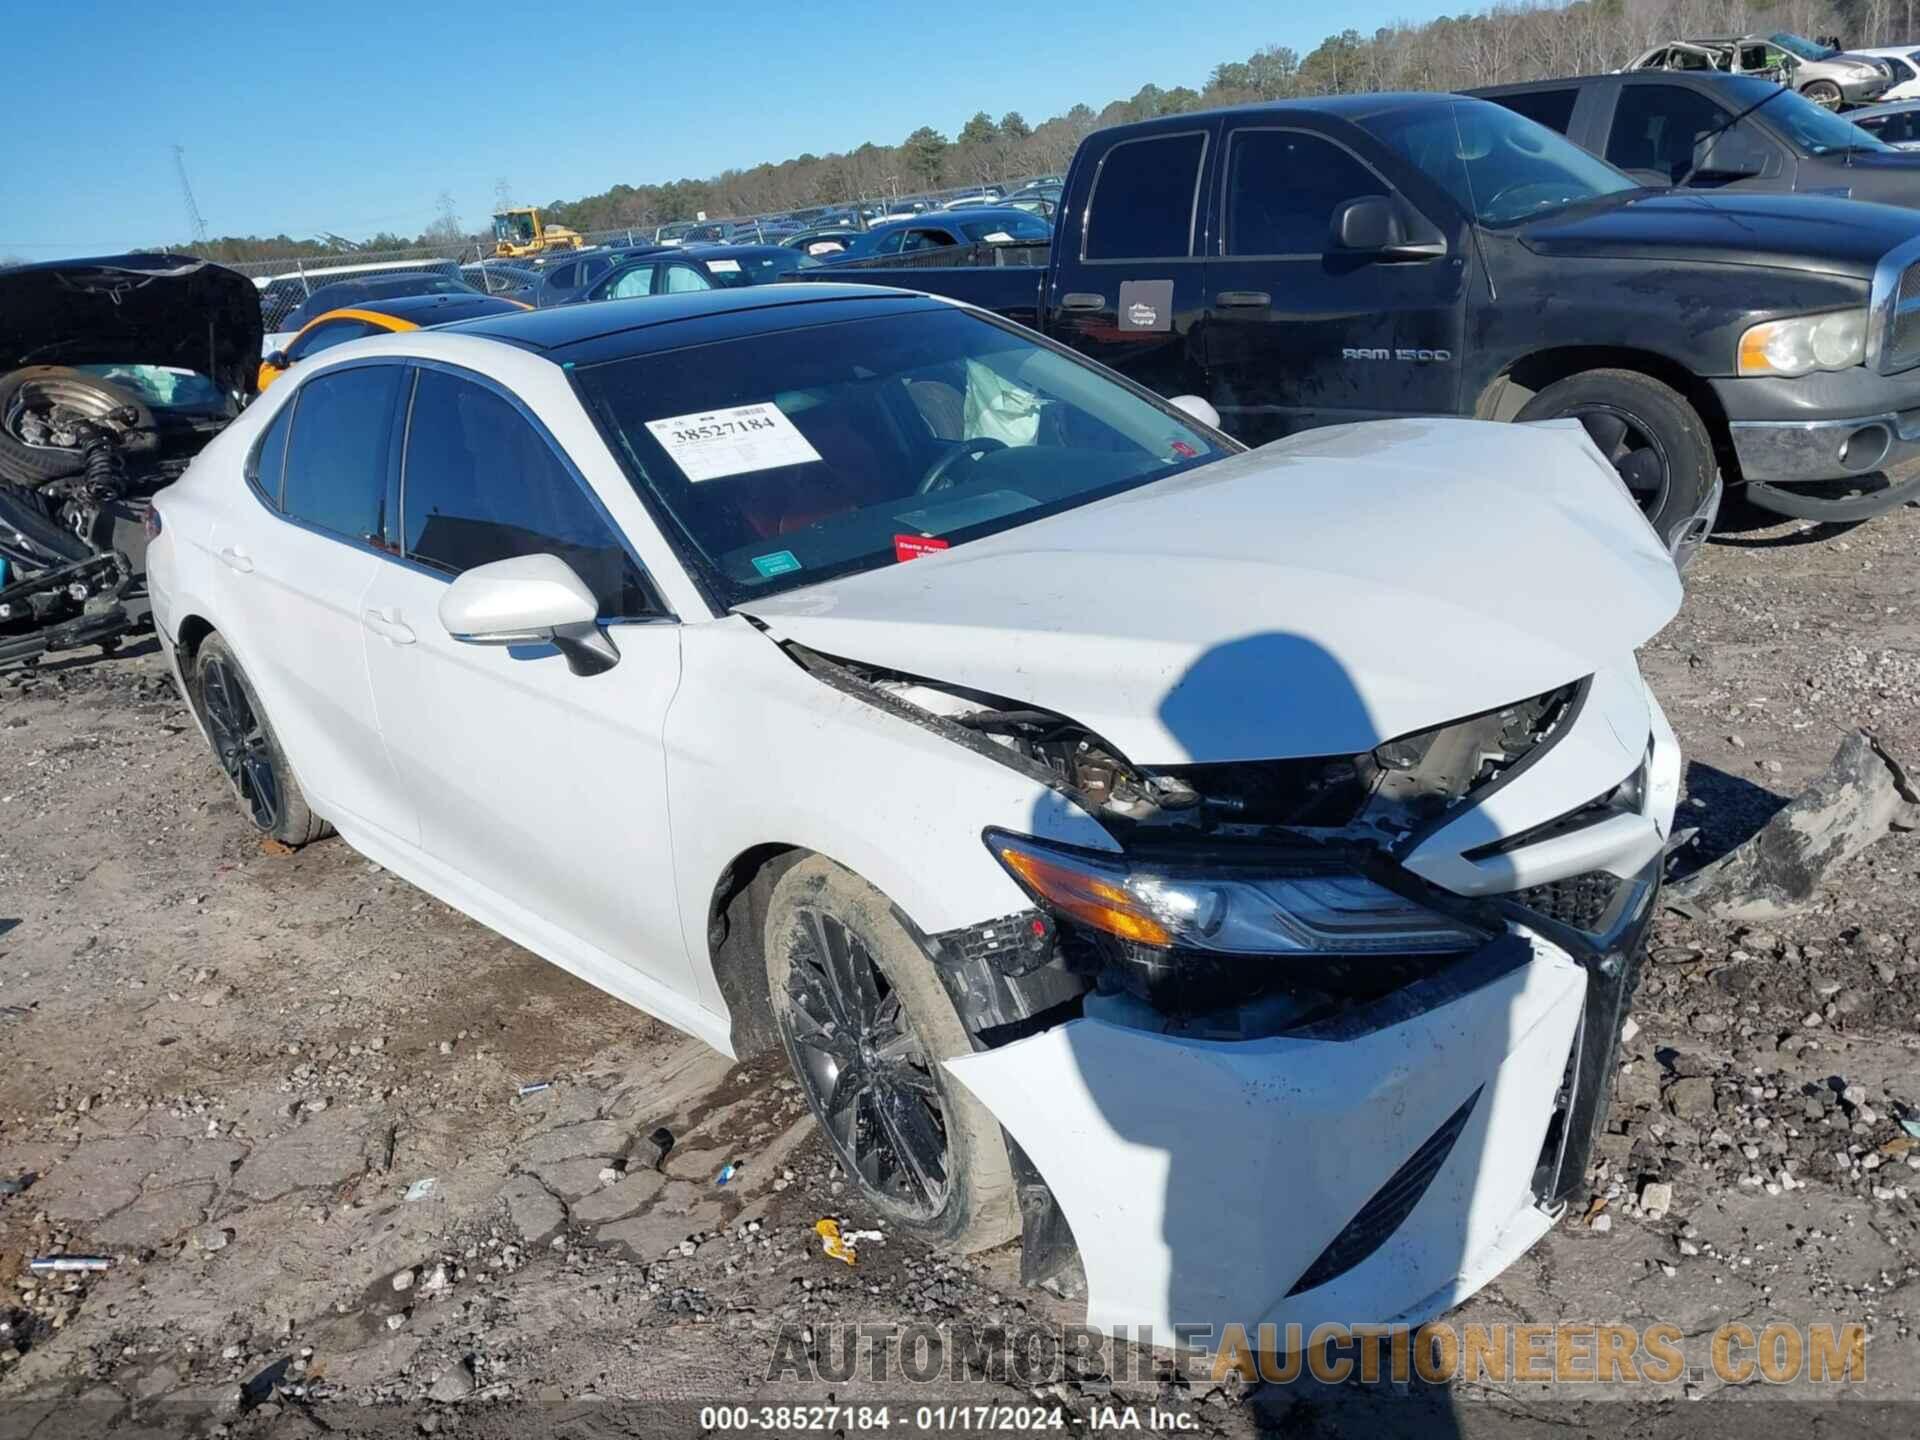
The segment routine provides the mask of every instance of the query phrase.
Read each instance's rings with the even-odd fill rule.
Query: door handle
[[[1217,295],[1215,303],[1217,308],[1258,308],[1265,309],[1271,307],[1271,297],[1268,292],[1256,291],[1222,291]]]
[[[1066,294],[1061,298],[1060,309],[1070,311],[1098,311],[1105,308],[1104,295],[1080,292]]]
[[[398,618],[398,613],[384,615],[370,608],[363,611],[363,622],[369,630],[395,644],[410,644],[416,641],[415,632]]]
[[[254,568],[254,561],[242,550],[231,546],[220,549],[217,553],[219,559],[231,569],[240,573],[251,573]]]

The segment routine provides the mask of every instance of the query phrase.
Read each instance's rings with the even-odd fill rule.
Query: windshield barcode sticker
[[[817,462],[822,458],[775,404],[761,403],[646,422],[646,428],[691,482],[701,482],[785,466]]]

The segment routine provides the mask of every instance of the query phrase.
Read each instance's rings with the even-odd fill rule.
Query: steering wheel
[[[917,493],[924,495],[945,488],[954,482],[949,478],[949,472],[960,457],[967,456],[974,461],[986,454],[1008,448],[1004,442],[992,437],[981,436],[960,441],[934,462],[918,486]]]
[[[1550,180],[1523,180],[1503,187],[1485,203],[1484,214],[1501,219],[1514,218],[1540,206],[1565,198],[1567,190]],[[1517,209],[1510,213],[1502,209],[1502,202],[1511,198],[1522,200]],[[1535,192],[1540,192],[1536,198],[1529,199]]]

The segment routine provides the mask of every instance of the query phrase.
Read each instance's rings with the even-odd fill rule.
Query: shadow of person
[[[1347,1328],[1424,1323],[1465,1299],[1541,1238],[1558,1213],[1535,1202],[1560,1153],[1550,1139],[1586,992],[1586,972],[1566,954],[1495,926],[1467,937],[1445,920],[1420,940],[1377,940],[1381,953],[1288,951],[1277,939],[1265,953],[1153,955],[1177,981],[1160,985],[1158,1009],[1136,994],[1127,946],[1100,941],[1107,967],[1081,1018],[952,1065],[1009,1126],[1051,1189],[1074,1235],[1087,1276],[1089,1326],[1164,1345],[1170,1341],[1259,1368],[1273,1393],[1315,1394],[1315,1406],[1382,1402],[1345,1382],[1410,1380],[1422,1396],[1407,1416],[1425,1436],[1454,1430],[1448,1394],[1384,1339],[1334,1345]],[[1158,714],[1179,755],[1129,757],[1150,766],[1219,761],[1186,774],[1220,798],[1282,777],[1227,762],[1324,757],[1324,773],[1389,739],[1341,660],[1301,635],[1266,631],[1219,644],[1195,660],[1168,691]],[[1359,917],[1312,909],[1340,894],[1268,883],[1316,871],[1358,876],[1362,860],[1306,841],[1232,835],[1233,811],[1222,806],[1219,826],[1182,861],[1200,881],[1232,873],[1260,885],[1231,893],[1249,925],[1323,938]],[[1178,992],[1183,966],[1197,978],[1190,1008]],[[1221,979],[1241,1004],[1217,1006]],[[1285,917],[1311,911],[1312,928]],[[1447,953],[1407,954],[1424,943]]]

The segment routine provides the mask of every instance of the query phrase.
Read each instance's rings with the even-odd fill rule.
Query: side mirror
[[[264,363],[277,370],[285,370],[291,365],[291,361],[285,350],[281,349],[272,352],[264,357]]]
[[[1370,255],[1389,260],[1437,258],[1447,254],[1445,242],[1433,229],[1393,197],[1374,195],[1353,198],[1338,204],[1331,213],[1329,251],[1358,255]]]
[[[1220,429],[1222,422],[1218,410],[1205,398],[1191,394],[1185,394],[1170,398],[1168,403],[1174,408],[1181,411],[1213,429]]]
[[[1691,175],[1730,179],[1752,178],[1765,175],[1771,155],[1770,148],[1747,128],[1736,127],[1702,136],[1694,143]]]
[[[438,609],[441,625],[454,640],[477,645],[552,645],[561,651],[575,675],[601,674],[619,660],[618,649],[597,623],[598,603],[592,592],[567,563],[552,554],[533,554],[500,560],[470,569],[455,579],[441,598]]]

